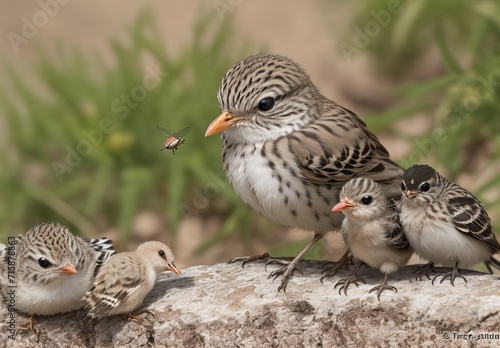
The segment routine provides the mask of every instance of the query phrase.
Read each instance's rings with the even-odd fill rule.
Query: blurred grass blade
[[[61,218],[69,222],[78,228],[78,233],[85,234],[96,229],[94,224],[88,219],[68,204],[55,195],[50,191],[42,188],[42,187],[31,184],[27,184],[26,187],[28,191],[33,198],[38,200],[55,211]]]
[[[121,241],[127,241],[130,236],[132,224],[134,218],[138,212],[145,186],[151,181],[151,175],[149,170],[145,168],[134,167],[125,169],[122,175],[122,179],[121,183],[122,187],[120,201],[120,212],[119,237]]]
[[[418,84],[414,84],[402,87],[397,89],[397,93],[402,95],[409,96],[422,96],[443,88],[451,84],[456,81],[457,81],[457,77],[453,75],[449,74],[441,77],[437,77],[429,81],[423,82]]]
[[[456,75],[460,75],[462,72],[462,70],[457,62],[454,57],[447,44],[445,36],[443,32],[443,27],[442,23],[438,23],[437,26],[437,37],[436,35],[438,45],[440,49],[443,61],[445,64],[449,72]]]

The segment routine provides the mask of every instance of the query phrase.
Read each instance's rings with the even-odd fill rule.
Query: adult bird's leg
[[[321,277],[320,281],[323,282],[323,279],[332,277],[336,275],[340,269],[344,268],[349,262],[351,262],[353,257],[349,250],[346,250],[346,251],[342,257],[339,261],[334,264],[336,265],[326,268],[322,273],[328,272],[327,273],[327,274],[322,277]],[[330,263],[325,264],[329,266]]]
[[[424,275],[430,280],[431,279],[429,275],[431,273],[439,273],[435,270],[434,266],[434,262],[430,262],[417,268],[413,273],[413,274],[417,273],[416,280],[421,280],[423,274]]]
[[[242,267],[249,262],[260,260],[267,260],[266,265],[271,264],[278,264],[286,266],[270,273],[269,277],[273,277],[275,280],[278,276],[282,275],[282,280],[281,284],[278,288],[278,291],[286,292],[286,287],[289,279],[294,271],[297,270],[302,273],[302,269],[298,265],[298,264],[313,245],[323,238],[323,234],[315,234],[313,239],[307,245],[295,258],[285,257],[271,257],[268,252],[264,254],[246,257],[237,257],[232,259],[227,262],[232,263],[242,261]]]
[[[275,263],[283,265],[287,265],[279,269],[270,273],[269,277],[273,277],[275,280],[278,276],[282,275],[282,279],[281,284],[278,288],[278,292],[283,291],[285,294],[287,284],[294,270],[297,269],[302,273],[302,269],[298,265],[298,264],[313,245],[323,238],[323,234],[315,233],[314,237],[298,255],[291,261],[283,259],[275,258],[270,258],[266,265],[271,263]]]
[[[467,280],[463,275],[459,274],[458,266],[458,262],[457,261],[455,265],[453,268],[450,272],[448,272],[443,275],[437,275],[433,278],[432,283],[434,286],[434,282],[436,279],[437,278],[441,276],[442,278],[440,282],[441,284],[445,279],[449,278],[452,286],[454,286],[454,282],[457,277],[459,277],[463,279],[466,285],[467,281]]]

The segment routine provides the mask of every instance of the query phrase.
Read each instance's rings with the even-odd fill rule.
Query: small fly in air
[[[176,133],[172,134],[165,129],[159,126],[157,126],[158,131],[162,136],[166,136],[167,138],[165,141],[164,147],[160,150],[162,151],[167,150],[172,150],[174,155],[175,155],[175,151],[181,144],[185,142],[185,140],[181,137],[183,137],[188,134],[191,128],[190,126],[187,127],[183,129]]]

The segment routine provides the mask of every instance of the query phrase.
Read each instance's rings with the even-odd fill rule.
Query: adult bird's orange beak
[[[409,198],[415,197],[418,193],[417,191],[413,190],[407,190],[405,193],[406,197]]]
[[[69,264],[60,269],[60,272],[70,275],[76,274],[78,272],[72,264]]]
[[[174,263],[173,263],[166,265],[166,269],[175,273],[176,274],[181,274],[181,271],[176,267]]]
[[[340,202],[333,207],[332,212],[336,212],[346,210],[344,209],[349,209],[354,207],[354,205],[348,198],[344,198],[344,200]]]
[[[219,133],[230,128],[236,123],[242,119],[242,117],[238,117],[233,115],[228,112],[224,112],[213,121],[212,122],[207,129],[205,135],[207,137],[211,135]]]

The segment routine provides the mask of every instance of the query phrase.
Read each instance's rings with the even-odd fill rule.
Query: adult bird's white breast
[[[235,191],[245,203],[261,214],[278,223],[285,226],[299,228],[304,230],[328,232],[330,230],[336,230],[343,218],[341,213],[331,213],[331,207],[338,198],[338,190],[334,187],[321,187],[322,193],[317,190],[307,190],[299,176],[291,174],[301,172],[296,161],[291,159],[291,154],[283,152],[278,156],[266,151],[266,157],[261,155],[264,143],[257,143],[252,150],[245,150],[243,146],[239,151],[225,152],[224,163],[228,178]],[[275,166],[283,166],[285,162],[286,170],[276,171]],[[238,149],[240,143],[233,146]]]

